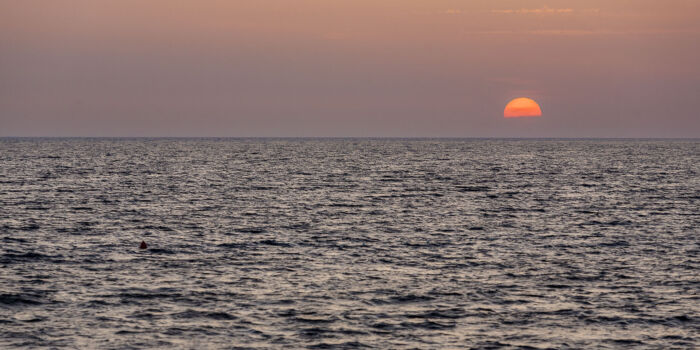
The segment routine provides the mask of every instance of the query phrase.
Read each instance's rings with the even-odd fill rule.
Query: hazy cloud
[[[456,9],[447,9],[449,10],[445,10],[439,13],[442,13],[440,14],[453,15],[457,15],[462,14],[462,10]]]
[[[545,6],[545,7],[533,9],[522,8],[520,9],[510,9],[492,10],[491,13],[504,14],[526,14],[524,15],[531,14],[539,15],[562,14],[570,14],[574,12],[574,9],[568,8],[550,8]]]
[[[696,30],[582,30],[560,29],[552,29],[548,30],[495,30],[473,31],[466,32],[466,34],[499,35],[529,35],[552,36],[572,36],[615,35],[678,35],[682,34],[689,35],[700,35],[700,31]]]

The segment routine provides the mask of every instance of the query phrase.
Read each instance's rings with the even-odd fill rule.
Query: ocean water
[[[0,348],[188,348],[197,349],[340,348],[419,349],[494,348],[697,348],[700,344],[700,142],[689,140],[410,140],[331,139],[1,139],[0,144]],[[150,248],[137,249],[143,239]]]

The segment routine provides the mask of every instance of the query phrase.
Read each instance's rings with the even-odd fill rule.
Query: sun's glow
[[[540,107],[537,102],[531,99],[522,97],[524,98],[517,98],[509,102],[505,108],[504,113],[505,118],[532,117],[538,117],[542,116],[542,112]]]

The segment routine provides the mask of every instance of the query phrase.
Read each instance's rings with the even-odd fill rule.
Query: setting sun
[[[527,98],[516,98],[508,103],[504,111],[504,117],[507,118],[530,117],[538,117],[542,116],[542,112],[540,107],[537,102],[531,99]]]

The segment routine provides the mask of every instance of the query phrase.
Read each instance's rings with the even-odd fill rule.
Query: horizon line
[[[667,137],[651,136],[631,137],[627,136],[609,137],[588,136],[574,137],[567,137],[547,136],[543,137],[533,136],[535,137],[527,136],[523,137],[517,136],[0,136],[0,139],[390,139],[400,140],[411,139],[419,140],[434,139],[454,140],[461,139],[484,140],[589,140],[700,140],[700,136],[694,137]]]

